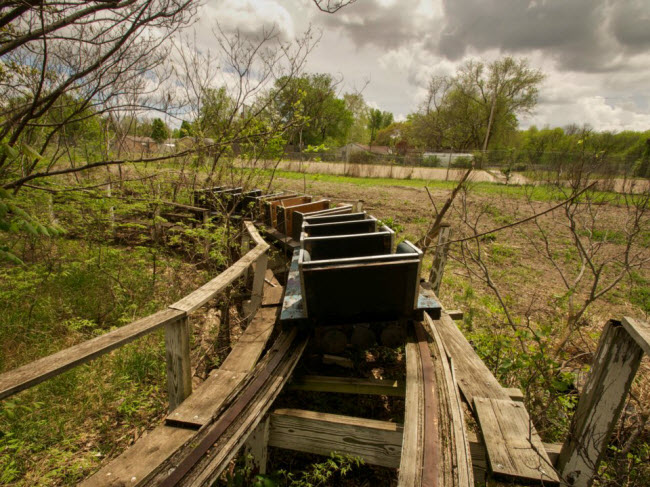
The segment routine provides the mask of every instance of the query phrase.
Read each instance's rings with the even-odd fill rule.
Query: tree
[[[155,118],[152,123],[151,138],[158,143],[162,143],[169,138],[169,130],[166,124],[159,118]]]
[[[370,109],[368,123],[368,128],[370,132],[370,145],[375,141],[378,131],[389,126],[393,121],[393,114],[389,112],[384,111],[384,112],[378,109]]]
[[[185,120],[183,120],[181,124],[180,128],[178,132],[178,138],[182,138],[184,137],[191,136],[192,135],[192,131],[191,124]]]
[[[290,137],[290,142],[301,147],[308,145],[319,145],[330,139],[339,144],[345,142],[345,138],[353,122],[353,115],[346,107],[345,101],[336,97],[336,84],[330,74],[308,74],[288,81],[282,78],[277,80],[273,95],[279,115],[286,119],[293,118],[302,120]],[[278,89],[286,84],[286,88],[281,91]]]
[[[541,71],[530,68],[527,59],[518,59],[508,56],[486,65],[482,62],[470,60],[459,71],[456,76],[454,89],[473,103],[480,111],[484,121],[482,150],[487,150],[489,143],[495,132],[504,131],[516,128],[517,122],[516,115],[524,113],[530,113],[536,104],[539,90],[539,85],[545,77]]]
[[[343,97],[346,105],[346,109],[352,114],[353,122],[347,135],[347,142],[355,142],[365,144],[369,143],[369,132],[368,128],[369,108],[365,102],[362,95],[358,93],[346,93]]]

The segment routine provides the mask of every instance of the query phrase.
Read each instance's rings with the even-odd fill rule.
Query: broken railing
[[[83,342],[0,375],[0,400],[32,387],[46,380],[101,356],[161,327],[165,327],[165,337],[169,403],[169,411],[173,410],[192,393],[190,355],[190,328],[188,318],[190,314],[218,295],[237,279],[247,274],[248,269],[252,267],[254,272],[252,294],[249,311],[253,315],[261,303],[265,274],[268,260],[267,253],[269,246],[261,237],[252,223],[244,220],[245,231],[243,238],[243,245],[246,249],[255,244],[250,250],[231,266],[210,281],[167,308],[100,336]]]

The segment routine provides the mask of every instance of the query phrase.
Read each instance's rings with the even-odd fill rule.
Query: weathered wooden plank
[[[261,306],[264,292],[265,276],[268,260],[268,255],[265,253],[260,255],[254,265],[254,273],[250,306],[250,312],[255,313],[259,308]]]
[[[595,476],[630,390],[631,385],[643,356],[643,348],[637,343],[638,338],[631,335],[626,327],[615,321],[611,321],[606,324],[602,333],[592,369],[573,416],[571,425],[558,462],[558,469],[569,484],[578,487],[585,487],[591,485]]]
[[[448,250],[449,246],[447,242],[450,240],[451,232],[451,228],[447,223],[440,226],[438,233],[438,241],[435,249],[433,262],[429,278],[434,293],[438,294],[442,280],[446,263]]]
[[[238,340],[221,366],[220,369],[236,372],[246,372],[253,369],[262,353],[273,330],[276,322],[279,308],[261,308]]]
[[[421,364],[419,347],[413,336],[409,336],[406,346],[406,391],[404,425],[401,457],[399,467],[398,486],[405,487],[420,486],[422,482],[423,458],[422,449],[424,434],[424,395]]]
[[[470,408],[474,408],[474,398],[477,397],[510,400],[509,396],[474,350],[453,321],[444,311],[439,320],[434,320],[434,325],[441,336],[448,356],[453,359],[455,376],[462,393]]]
[[[438,428],[440,436],[441,459],[437,474],[439,485],[447,487],[471,487],[474,483],[471,456],[469,446],[462,403],[456,382],[452,365],[448,359],[440,336],[434,325],[433,320],[425,313],[425,328],[416,329],[416,331],[428,332],[430,342],[429,346],[433,357],[435,382],[429,385],[425,383],[425,387],[432,387],[436,390],[438,407],[437,416]]]
[[[211,421],[234,392],[243,384],[248,372],[254,368],[260,357],[273,330],[277,317],[278,310],[273,308],[261,308],[237,342],[219,369],[212,372],[209,378],[166,419],[168,424],[178,424],[188,427],[197,429]]]
[[[181,310],[165,309],[156,313],[110,332],[61,351],[0,375],[0,399],[7,397],[62,373],[76,366],[94,359],[163,326],[181,320],[186,314]]]
[[[455,321],[459,321],[463,320],[464,315],[463,311],[459,310],[447,310],[447,313],[451,319]]]
[[[247,377],[247,373],[217,369],[202,383],[200,387],[172,412],[166,417],[166,424],[194,429],[198,429],[202,426],[211,422],[221,409],[236,392],[240,389]]]
[[[395,423],[310,411],[291,409],[277,409],[270,416],[269,446],[322,455],[329,455],[332,451],[361,457],[369,464],[395,468],[399,467],[402,438],[402,426]]]
[[[559,483],[559,478],[551,462],[523,404],[509,400],[503,400],[474,397],[475,410],[486,448],[491,470],[495,476],[513,478],[527,482],[536,481],[546,483]]]
[[[405,382],[400,380],[378,379],[370,379],[341,377],[319,376],[303,376],[294,380],[290,386],[291,389],[308,391],[342,393],[358,394],[381,395],[403,397],[405,394]]]
[[[472,461],[473,469],[473,473],[475,485],[482,486],[486,484],[488,472],[488,461],[485,446],[475,433],[468,431],[467,433]],[[558,443],[544,443],[545,450],[552,464],[555,465],[557,461],[562,445]]]
[[[178,321],[166,324],[165,329],[166,361],[169,408],[170,413],[179,405],[191,394],[192,390],[190,352],[190,330],[188,317],[185,317]]]
[[[79,484],[80,487],[119,487],[140,485],[148,480],[167,459],[179,448],[190,441],[197,431],[183,428],[162,425],[149,432],[116,458]]]
[[[512,388],[504,388],[504,389],[510,398],[511,400],[519,402],[524,402],[525,397],[523,393],[519,388],[514,387]]]
[[[269,359],[258,364],[253,377],[229,407],[214,424],[201,430],[194,443],[181,451],[163,468],[158,476],[151,479],[147,485],[212,485],[265,415],[286,382],[303,352],[307,342],[307,337],[297,337],[296,330],[281,333],[268,354]]]
[[[238,278],[243,275],[247,268],[268,250],[268,245],[257,245],[240,259],[216,277],[201,287],[170,306],[170,308],[183,311],[190,313],[199,308],[212,299]]]
[[[623,317],[622,324],[629,334],[644,351],[646,355],[650,356],[650,323],[629,317]]]
[[[273,307],[282,305],[283,298],[284,288],[280,286],[273,287],[265,283],[263,299],[262,299],[261,307]]]
[[[268,445],[270,425],[270,419],[268,415],[256,427],[246,441],[244,445],[245,460],[248,467],[254,472],[261,474],[266,474],[268,458]]]

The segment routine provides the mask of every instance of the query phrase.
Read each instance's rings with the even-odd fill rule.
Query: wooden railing
[[[165,334],[169,403],[169,411],[175,409],[191,392],[190,339],[189,314],[196,310],[215,297],[240,277],[247,273],[249,267],[253,267],[254,273],[251,305],[248,310],[252,315],[260,305],[267,263],[267,251],[269,246],[261,237],[252,223],[245,220],[244,245],[255,244],[245,255],[218,276],[167,308],[110,332],[30,363],[0,375],[0,400],[41,383],[72,368],[90,361],[164,326]]]

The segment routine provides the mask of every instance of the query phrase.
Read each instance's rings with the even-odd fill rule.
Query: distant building
[[[151,137],[142,137],[126,135],[127,136],[119,137],[113,142],[113,150],[117,152],[128,153],[145,153],[149,154],[158,150],[158,145]]]
[[[392,149],[388,146],[373,145],[371,146],[363,144],[357,143],[351,143],[338,149],[337,150],[338,155],[343,158],[348,157],[353,154],[363,152],[375,154],[380,155],[388,155],[392,154]]]

